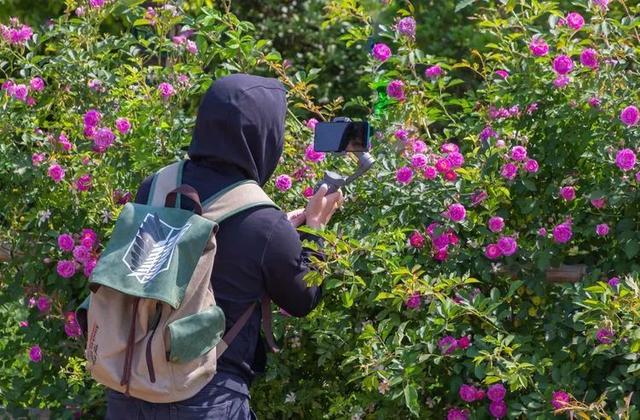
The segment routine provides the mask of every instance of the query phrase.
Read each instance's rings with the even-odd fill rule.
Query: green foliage
[[[44,406],[65,417],[78,408],[98,416],[103,409],[102,390],[83,373],[82,340],[65,337],[66,315],[87,292],[81,272],[67,280],[56,274],[56,262],[69,257],[57,248],[57,235],[92,227],[104,244],[119,210],[117,190],[132,191],[145,175],[182,156],[193,126],[195,105],[214,77],[238,71],[278,75],[289,89],[290,107],[284,160],[277,174],[299,175],[290,191],[278,192],[269,184],[269,193],[285,210],[303,205],[302,190],[314,184],[324,169],[350,170],[352,161],[329,155],[321,164],[305,161],[303,152],[312,137],[301,121],[311,116],[324,119],[347,112],[366,115],[376,129],[372,152],[378,161],[369,175],[347,189],[347,203],[324,234],[326,258],[308,278],[309,284],[323,284],[324,299],[306,319],[277,316],[275,329],[284,351],[270,356],[269,371],[252,386],[252,405],[261,418],[443,418],[452,407],[465,408],[473,419],[490,418],[487,401],[464,403],[458,393],[463,383],[481,388],[504,383],[510,418],[551,418],[553,392],[562,390],[572,395],[564,410],[582,418],[639,418],[640,286],[638,276],[638,179],[615,165],[617,150],[638,147],[638,128],[623,126],[618,117],[622,108],[638,102],[637,5],[619,1],[606,14],[589,1],[452,1],[390,4],[346,1],[293,3],[287,12],[274,13],[277,2],[231,4],[240,13],[257,20],[258,29],[223,9],[193,2],[187,15],[160,7],[155,25],[142,7],[122,0],[80,18],[65,14],[23,46],[0,44],[2,79],[25,84],[38,75],[47,83],[32,107],[4,92],[0,98],[0,240],[13,250],[13,259],[0,270],[0,355],[0,405],[13,410]],[[133,128],[104,153],[96,153],[83,132],[83,114],[92,107],[102,112],[102,126],[113,127],[117,117],[129,118]],[[430,181],[410,161],[419,148],[432,166],[454,145],[460,148],[465,163]],[[520,170],[512,180],[501,174],[514,146],[521,146],[541,165],[537,173]],[[564,264],[586,264],[589,272],[579,282],[562,284],[546,281],[549,269]],[[570,55],[576,63],[568,87],[555,89],[551,60],[560,53]],[[490,261],[484,250],[503,235],[517,240],[517,252]],[[364,52],[370,36],[391,46],[392,57],[383,63]],[[191,54],[170,41],[179,29],[192,29],[199,54]],[[587,23],[579,32],[557,24],[570,10],[582,13]],[[405,16],[415,16],[418,26],[415,39],[397,33],[395,23]],[[586,47],[598,50],[600,66],[596,71],[580,65],[577,58]],[[556,225],[571,220],[573,236],[567,244],[556,243],[551,232]],[[551,47],[548,56],[534,57],[528,47],[534,35],[542,35]],[[457,223],[443,215],[456,202],[465,205],[467,217]],[[29,304],[30,297],[50,296],[53,308],[40,312]],[[46,175],[54,161],[66,169],[65,179],[57,184]],[[73,182],[87,172],[93,177],[92,190],[82,193]],[[393,79],[404,83],[404,99],[396,99],[386,89]],[[501,216],[507,225],[500,234],[486,227],[491,216]],[[441,339],[470,339],[455,351],[445,351]],[[44,349],[42,362],[30,362],[27,351],[37,343]],[[163,100],[157,86],[172,82],[177,94]],[[561,200],[558,189],[573,185],[577,199]],[[414,174],[406,185],[395,178],[402,167]],[[444,75],[428,78],[424,70],[440,64]],[[63,131],[74,146],[65,152],[58,139]],[[595,235],[596,224],[610,225],[608,236]],[[45,153],[40,166],[31,163],[32,153]],[[606,197],[604,209],[592,205],[590,199]],[[314,92],[327,97],[319,107],[310,95]],[[290,68],[281,61],[300,49]],[[606,283],[613,275],[623,279],[617,287]],[[446,234],[447,250],[433,244]],[[331,88],[325,86],[333,75],[340,77]],[[598,107],[587,105],[594,96],[601,100]],[[407,132],[406,140],[396,138],[399,128]],[[282,34],[277,25],[291,17]],[[88,84],[100,79],[104,91]],[[510,71],[506,79],[494,73],[498,70]],[[332,97],[346,96],[344,107]]]

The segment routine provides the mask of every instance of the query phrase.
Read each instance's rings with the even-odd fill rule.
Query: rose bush
[[[340,23],[349,28],[342,41],[363,47],[373,33],[375,48],[358,71],[372,95],[317,106],[311,96],[318,70],[294,73],[247,22],[238,21],[227,9],[204,8],[191,16],[169,3],[148,9],[135,0],[70,2],[65,15],[41,28],[28,28],[18,20],[2,22],[2,90],[0,105],[2,211],[0,239],[13,255],[2,267],[1,328],[0,407],[44,407],[66,416],[78,411],[99,417],[104,404],[102,392],[84,373],[81,339],[72,310],[86,293],[86,282],[122,204],[130,200],[141,177],[184,154],[194,120],[194,108],[212,78],[239,70],[276,75],[289,87],[291,103],[285,157],[267,191],[285,209],[300,207],[324,169],[352,170],[352,161],[310,151],[314,123],[344,113],[368,118],[376,129],[372,151],[378,161],[371,174],[348,189],[346,205],[325,235],[327,258],[308,279],[311,284],[324,280],[324,302],[306,319],[278,316],[274,327],[285,351],[270,357],[270,371],[254,385],[252,403],[261,418],[380,418],[417,416],[423,418],[545,418],[568,411],[585,417],[638,418],[640,287],[638,276],[638,118],[637,6],[621,1],[458,2],[461,9],[475,3],[475,29],[490,41],[483,52],[458,61],[434,56],[420,43],[422,22],[411,5],[386,10],[386,2],[363,5],[353,0],[330,1],[326,7],[328,25]],[[548,271],[563,264],[586,264],[589,272],[578,283],[558,284],[546,280]],[[100,30],[105,19],[120,21],[123,30],[114,34]],[[378,13],[389,20],[371,27]],[[470,77],[477,89],[466,89]]]

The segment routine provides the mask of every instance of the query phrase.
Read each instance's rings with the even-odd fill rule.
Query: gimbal
[[[358,159],[359,164],[356,170],[352,175],[344,176],[332,171],[326,171],[322,180],[317,183],[314,187],[314,194],[319,189],[322,184],[327,184],[328,188],[329,188],[327,194],[335,192],[339,189],[349,184],[367,172],[375,162],[375,159],[371,156],[369,152],[349,152],[354,154]],[[344,117],[335,117],[332,122],[351,122],[351,119]],[[340,152],[340,154],[348,153],[346,152]]]

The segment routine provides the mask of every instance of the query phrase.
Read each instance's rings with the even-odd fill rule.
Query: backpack
[[[188,399],[202,389],[216,374],[216,361],[249,319],[258,302],[253,302],[225,335],[225,315],[216,304],[210,279],[216,252],[216,235],[219,223],[242,210],[257,206],[276,206],[255,181],[244,181],[234,184],[201,203],[195,188],[181,183],[183,162],[178,162],[162,169],[154,176],[147,205],[127,203],[118,218],[111,237],[89,281],[90,295],[88,300],[86,357],[88,369],[95,380],[112,389],[149,402],[166,403]],[[270,300],[265,296],[262,300],[263,326],[268,345],[277,352],[271,333]],[[188,197],[195,205],[194,213],[180,208],[181,196]]]

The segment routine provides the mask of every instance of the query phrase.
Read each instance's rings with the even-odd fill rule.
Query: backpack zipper
[[[157,301],[156,306],[156,310],[152,322],[151,333],[148,339],[146,349],[146,361],[148,369],[150,381],[153,383],[156,381],[151,349],[152,340],[160,321],[162,313],[162,303]]]

